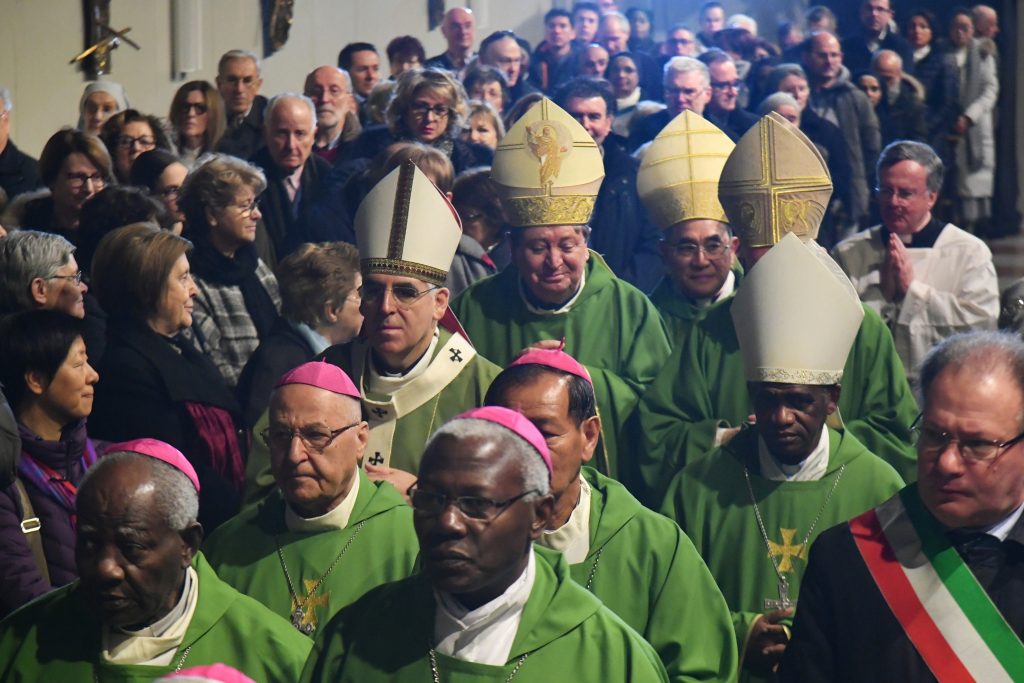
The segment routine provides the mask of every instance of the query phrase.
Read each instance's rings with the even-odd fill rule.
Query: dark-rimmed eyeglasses
[[[742,85],[742,81],[738,79],[731,81],[711,81],[711,87],[716,90],[723,90],[729,88],[736,90],[740,89]]]
[[[199,115],[205,114],[208,110],[207,104],[201,102],[197,103],[191,102],[186,102],[181,105],[182,113],[187,113],[193,110]]]
[[[336,430],[325,432],[315,428],[285,429],[269,427],[260,432],[260,436],[268,447],[276,450],[289,448],[293,439],[297,436],[308,451],[321,453],[331,445],[338,436],[362,423],[355,422]]]
[[[117,146],[124,148],[130,148],[136,146],[136,145],[143,148],[151,148],[155,146],[155,138],[151,136],[140,136],[138,137],[122,136],[117,139]]]
[[[433,113],[438,119],[444,119],[448,117],[450,112],[449,107],[442,105],[436,105],[432,106],[422,102],[413,102],[410,106],[410,110],[414,116],[421,118],[426,118],[429,113]]]
[[[106,179],[104,175],[99,173],[90,174],[80,173],[74,173],[68,172],[65,176],[68,185],[72,190],[77,190],[83,187],[86,183],[91,181],[94,187],[98,189],[104,187],[106,183]]]
[[[411,284],[398,284],[387,286],[372,282],[365,282],[356,290],[361,299],[372,305],[376,305],[382,301],[386,293],[390,291],[392,297],[399,307],[409,307],[426,294],[440,288],[437,284],[421,291]]]
[[[506,509],[516,502],[532,494],[541,494],[538,490],[532,489],[511,498],[503,500],[495,500],[483,497],[469,496],[450,497],[446,494],[436,493],[422,490],[415,484],[406,490],[415,514],[424,517],[435,517],[441,514],[450,504],[454,504],[457,509],[468,518],[491,522]]]
[[[917,447],[920,452],[930,455],[936,455],[945,451],[950,444],[957,444],[956,450],[961,458],[967,462],[992,462],[1012,446],[1024,441],[1024,432],[1006,441],[1000,442],[983,439],[963,439],[951,436],[950,433],[933,429],[922,423],[923,413],[918,415],[911,426],[911,431],[915,434]]]

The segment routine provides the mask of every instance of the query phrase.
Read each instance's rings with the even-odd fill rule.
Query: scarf
[[[260,261],[254,244],[246,244],[236,251],[234,258],[226,257],[211,244],[207,236],[201,236],[194,240],[195,248],[191,256],[191,264],[195,273],[208,282],[224,286],[237,286],[241,291],[246,309],[261,340],[268,334],[278,314],[273,301],[256,272]]]
[[[22,441],[22,452],[18,464],[18,472],[21,479],[27,481],[56,502],[71,515],[71,524],[75,527],[75,501],[78,483],[86,470],[97,460],[94,444],[86,437],[85,420],[81,420],[63,429],[60,441],[44,441],[19,422],[19,431]],[[62,472],[57,469],[59,460],[63,463]]]

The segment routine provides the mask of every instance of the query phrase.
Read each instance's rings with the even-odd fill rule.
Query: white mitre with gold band
[[[719,179],[726,161],[736,145],[725,133],[701,116],[689,110],[685,110],[669,123],[654,140],[645,154],[638,173],[637,190],[651,220],[662,230],[690,219],[708,219],[724,222],[728,220],[718,197]]]
[[[863,308],[850,280],[819,244],[812,242],[804,243],[793,233],[788,233],[748,271],[732,303],[731,312],[745,365],[747,381],[819,385],[837,384],[841,380],[848,355],[864,316]]]
[[[547,225],[583,225],[589,222],[604,175],[603,159],[598,146],[582,126],[565,111],[546,98],[534,105],[515,123],[498,144],[492,165],[491,176],[496,183],[503,200],[503,208],[510,223],[519,227]]]
[[[723,168],[719,184],[719,198],[733,228],[746,247],[769,247],[777,243],[786,233],[793,233],[805,240],[816,239],[833,187],[827,165],[816,147],[798,128],[773,111],[765,116],[742,136]]]
[[[440,286],[444,285],[462,234],[461,223],[457,213],[447,198],[412,161],[406,161],[378,183],[360,204],[355,217],[357,244],[361,260],[361,271],[364,276],[373,273],[412,277]]]

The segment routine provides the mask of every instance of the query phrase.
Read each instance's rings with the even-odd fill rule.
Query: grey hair
[[[926,406],[929,389],[938,375],[947,368],[970,369],[974,376],[983,376],[998,370],[1006,370],[1016,383],[1018,391],[1024,399],[1024,340],[1010,331],[972,331],[951,336],[940,342],[931,349],[921,363],[919,373],[920,405]],[[1020,419],[1024,423],[1024,414]]]
[[[316,129],[316,106],[310,98],[300,93],[294,92],[285,92],[274,96],[270,99],[266,107],[264,116],[265,126],[269,127],[272,119],[277,107],[287,100],[294,100],[301,101],[310,110],[310,121],[311,129]]]
[[[699,60],[690,57],[680,56],[676,56],[667,61],[664,67],[664,79],[666,83],[675,74],[682,74],[695,71],[700,73],[702,84],[705,89],[710,87],[710,75],[707,66]]]
[[[69,264],[76,247],[61,235],[31,230],[18,230],[0,241],[0,312],[11,313],[35,309],[36,305],[31,295],[31,282],[37,278],[47,279],[53,277],[59,268]]]
[[[881,172],[886,169],[902,161],[915,161],[924,167],[927,173],[926,185],[929,191],[938,192],[942,185],[944,173],[944,166],[942,160],[929,145],[919,142],[907,140],[896,140],[883,149],[876,166],[876,180],[880,179]]]
[[[92,486],[91,481],[104,471],[125,462],[145,462],[151,466],[154,495],[154,502],[157,512],[172,530],[181,532],[197,521],[199,508],[199,495],[189,478],[181,471],[167,463],[152,457],[131,451],[113,451],[103,455],[87,470],[79,487],[78,498],[82,499],[86,491]]]
[[[790,76],[796,76],[806,81],[808,80],[806,72],[800,65],[793,63],[784,63],[779,65],[772,71],[767,80],[766,85],[766,90],[771,91],[777,91],[782,80]]]
[[[748,15],[739,13],[729,16],[726,22],[726,28],[737,28],[747,30],[753,35],[757,37],[758,31],[758,25],[756,20],[752,17]]]
[[[883,57],[895,57],[901,71],[903,67],[903,61],[901,56],[896,51],[888,49],[882,49],[876,51],[872,57],[871,64],[872,69],[877,68],[878,61]]]
[[[435,431],[426,444],[425,450],[430,449],[439,438],[446,437],[458,439],[477,438],[500,441],[509,444],[521,466],[524,491],[534,490],[539,491],[539,495],[547,495],[550,491],[550,474],[546,464],[536,449],[523,438],[509,429],[488,420],[473,418],[452,419]]]
[[[218,63],[218,74],[222,74],[226,64],[231,61],[244,59],[251,60],[254,64],[257,72],[257,76],[261,76],[261,63],[259,57],[253,52],[249,50],[233,49],[224,53],[221,57]]]
[[[631,33],[631,26],[627,17],[621,13],[616,11],[608,12],[601,15],[599,23],[599,32],[601,27],[607,21],[614,21],[618,23],[620,28],[629,33]]]
[[[771,112],[776,111],[779,106],[786,105],[794,106],[799,112],[800,108],[798,102],[790,94],[780,91],[767,96],[759,105],[757,111],[759,115],[763,116]]]
[[[13,101],[10,89],[1,83],[0,86],[0,98],[3,102],[3,106],[0,110],[4,110],[9,111],[13,110]]]

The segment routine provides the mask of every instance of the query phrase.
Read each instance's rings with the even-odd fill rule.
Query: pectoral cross
[[[384,462],[384,458],[380,452],[375,452],[373,456],[369,460],[370,464],[377,466],[382,464]]]
[[[773,558],[782,557],[778,564],[778,568],[779,572],[788,572],[793,570],[793,558],[804,558],[804,543],[793,544],[796,529],[779,528],[783,542],[779,544],[768,539],[768,544],[770,553]]]
[[[450,348],[449,350],[451,353],[450,361],[454,362],[458,362],[460,363],[464,361],[461,354],[461,350],[454,348]]]
[[[292,597],[292,606],[291,621],[293,626],[305,635],[312,635],[319,624],[314,608],[328,605],[330,592],[325,592],[318,596],[310,594],[310,590],[315,590],[320,582],[316,580],[302,580],[307,594],[300,605],[297,595]]]
[[[766,598],[764,601],[764,607],[766,611],[783,609],[787,609],[796,605],[796,601],[790,599],[788,594],[789,590],[788,580],[783,575],[778,582],[778,589],[779,599],[774,599]]]

